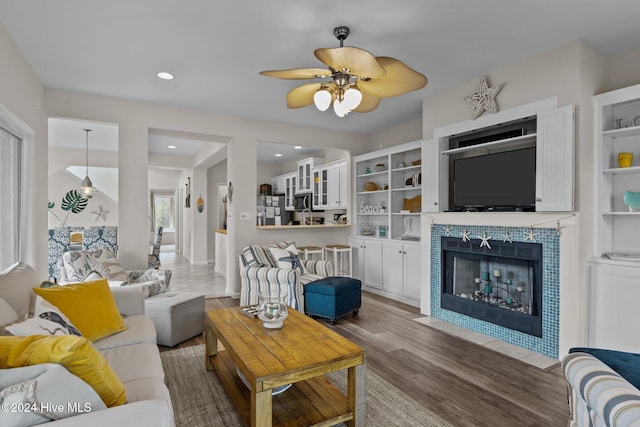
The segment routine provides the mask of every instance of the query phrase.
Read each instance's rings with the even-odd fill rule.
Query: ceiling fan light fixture
[[[345,103],[336,98],[333,104],[335,114],[340,118],[344,117],[348,114],[349,110],[345,104]]]
[[[363,113],[375,110],[383,98],[394,97],[423,88],[427,83],[427,77],[394,58],[374,55],[367,51],[353,46],[344,46],[344,42],[351,31],[345,26],[334,27],[334,36],[340,41],[340,48],[318,48],[314,50],[315,57],[328,67],[328,70],[319,68],[304,68],[260,71],[261,75],[276,78],[294,80],[330,78],[330,81],[304,84],[289,91],[286,98],[288,108],[301,108],[313,104],[321,111],[326,111],[333,101],[334,110],[339,117],[343,117],[352,111]]]
[[[323,88],[322,88],[315,92],[314,97],[314,103],[317,108],[321,111],[326,111],[329,107],[331,105],[331,101],[332,97],[329,91]]]
[[[345,91],[343,103],[346,104],[346,108],[351,111],[358,107],[362,99],[362,94],[355,85]]]

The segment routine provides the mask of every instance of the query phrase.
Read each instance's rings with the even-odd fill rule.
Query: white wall
[[[61,205],[62,199],[69,190],[80,188],[81,180],[67,171],[60,171],[49,176],[48,187],[48,193],[49,201],[55,203],[55,207],[49,211],[48,218],[48,227],[51,228],[61,226],[59,220],[63,222],[67,226],[75,226],[87,228],[91,226],[118,226],[118,203],[114,202],[111,198],[105,196],[100,192],[96,192],[91,199],[88,199],[87,207],[81,212],[76,214],[69,211],[62,210]],[[95,212],[103,212],[105,219],[93,213]],[[58,219],[53,215],[58,215]]]
[[[67,212],[61,209],[61,200],[68,190],[80,188],[82,180],[65,169],[71,165],[83,165],[86,161],[86,151],[77,149],[57,147],[48,147],[48,201],[55,203],[55,207],[51,210],[64,222]],[[89,227],[93,225],[101,225],[118,226],[118,202],[98,191],[89,201],[85,210],[77,214],[70,213],[66,225],[73,226]],[[92,150],[90,156],[92,166],[111,168],[117,168],[117,153],[112,151]],[[48,228],[59,226],[59,222],[52,213],[48,213]],[[98,210],[101,205],[104,211],[109,211],[106,215],[106,222],[91,213]],[[100,190],[94,175],[90,169],[90,176],[94,182],[94,186]]]
[[[34,137],[32,141],[32,158],[30,159],[31,185],[30,191],[32,212],[27,213],[26,219],[30,225],[31,234],[26,257],[24,261],[34,266],[44,280],[48,275],[47,233],[47,149],[48,139],[47,122],[43,107],[45,94],[44,89],[38,78],[24,58],[13,41],[2,26],[0,25],[0,94],[0,104],[34,131]]]
[[[207,232],[209,236],[207,243],[207,258],[210,264],[215,257],[215,240],[214,236],[215,230],[221,228],[224,221],[222,217],[224,211],[223,207],[219,206],[218,195],[218,184],[227,184],[227,161],[225,160],[207,169],[207,188],[208,192],[207,213]]]
[[[416,141],[422,139],[422,118],[383,130],[373,134],[369,135],[369,139],[370,151],[386,148],[408,142]],[[351,154],[356,155],[356,153]]]

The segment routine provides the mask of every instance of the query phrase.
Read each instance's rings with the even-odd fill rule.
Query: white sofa
[[[118,310],[123,316],[127,329],[123,331],[96,341],[93,344],[104,357],[125,388],[128,403],[123,405],[76,415],[47,423],[56,426],[114,426],[123,427],[130,426],[141,427],[174,426],[175,422],[170,394],[165,384],[165,377],[156,341],[156,331],[153,321],[144,314],[144,300],[141,287],[120,287],[110,289],[115,298]],[[40,282],[34,270],[26,264],[19,263],[0,273],[0,304],[5,303],[0,318],[0,330],[13,317],[22,318],[29,315],[25,310],[36,298],[31,288],[40,286]],[[0,379],[9,370],[0,369]],[[7,306],[14,310],[15,314],[11,313]]]

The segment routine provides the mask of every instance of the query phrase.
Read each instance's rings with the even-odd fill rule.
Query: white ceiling
[[[421,117],[421,100],[426,96],[480,76],[498,67],[580,38],[608,55],[640,47],[640,1],[636,0],[448,0],[364,0],[315,2],[283,0],[256,1],[164,0],[113,0],[107,1],[65,0],[0,0],[0,20],[46,87],[113,96],[193,108],[220,113],[366,133]],[[378,56],[392,56],[428,76],[429,84],[422,90],[384,100],[376,111],[364,114],[353,113],[341,120],[331,111],[319,112],[312,106],[296,110],[286,109],[285,93],[303,82],[274,79],[258,75],[261,70],[324,66],[313,55],[314,48],[339,46],[331,31],[337,25],[348,25],[352,32],[345,44],[363,48]],[[173,72],[177,78],[168,82],[157,79],[155,73],[162,70]]]
[[[49,145],[53,147],[73,148],[86,150],[87,144],[87,135],[84,129],[91,129],[88,135],[89,141],[88,147],[90,151],[96,150],[103,151],[118,151],[118,124],[71,119],[51,118],[49,122]],[[187,133],[181,135],[174,133],[163,133],[159,131],[150,131],[149,136],[149,146],[148,151],[152,153],[169,154],[193,157],[207,144],[216,143],[213,139]],[[168,148],[171,144],[174,148]]]
[[[300,148],[295,148],[296,146],[258,141],[257,147],[257,158],[259,162],[272,163],[276,163],[280,164],[291,161],[301,159],[317,152],[319,148],[297,146]],[[281,154],[281,156],[276,157],[276,154]]]

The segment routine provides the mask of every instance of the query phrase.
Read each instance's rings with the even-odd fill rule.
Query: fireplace
[[[462,239],[442,236],[441,241],[441,289],[440,304],[442,308],[497,325],[537,337],[542,337],[542,245],[538,243],[520,242],[503,243],[492,239],[488,245],[480,240],[463,241]]]

